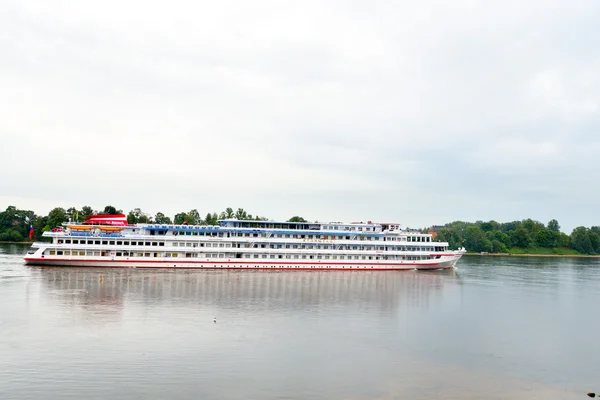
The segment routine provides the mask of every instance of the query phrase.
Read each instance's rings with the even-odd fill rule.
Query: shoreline
[[[600,258],[600,255],[592,255],[570,254],[522,254],[500,253],[470,253],[468,252],[463,255],[466,256],[481,256],[504,257],[556,257],[579,258]]]

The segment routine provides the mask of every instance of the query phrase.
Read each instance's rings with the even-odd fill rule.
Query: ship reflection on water
[[[154,304],[168,302],[171,306],[204,303],[226,308],[260,304],[268,308],[270,304],[283,305],[288,309],[322,306],[346,306],[356,308],[370,308],[382,311],[394,311],[400,306],[419,307],[429,307],[442,298],[445,285],[454,285],[460,278],[454,270],[421,272],[349,271],[305,271],[299,272],[285,271],[281,272],[265,271],[219,271],[209,270],[187,271],[159,270],[146,271],[142,270],[83,269],[43,268],[40,272],[43,283],[41,291],[59,298],[64,302],[82,306],[102,306],[119,310],[126,306],[128,299],[133,299],[137,302]]]

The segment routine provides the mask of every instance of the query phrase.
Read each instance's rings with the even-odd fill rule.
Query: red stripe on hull
[[[78,262],[101,263],[105,262],[110,263],[164,263],[171,264],[175,263],[198,264],[246,264],[253,265],[257,264],[280,265],[282,264],[287,265],[362,265],[366,266],[375,265],[402,266],[409,266],[413,267],[420,266],[432,266],[439,265],[439,262],[419,263],[376,263],[372,264],[368,263],[344,262],[307,262],[303,261],[296,262],[280,261],[282,262],[266,261],[240,261],[238,262],[229,260],[225,261],[203,261],[171,259],[172,260],[108,260],[86,259],[73,259],[51,258],[47,257],[43,258],[33,258],[27,257],[23,260],[30,262],[40,261],[38,262],[50,261],[63,262],[67,263]],[[451,260],[443,260],[446,262]]]
[[[169,266],[158,266],[154,267],[146,266],[120,265],[112,265],[108,266],[95,267],[87,266],[63,266],[61,267],[76,268],[103,268],[134,269],[181,269],[190,270],[197,269],[226,270],[261,270],[284,271],[321,271],[325,270],[330,271],[403,271],[426,270],[443,270],[450,269],[453,267],[427,268],[351,268],[353,267],[345,268],[322,268],[324,267],[314,268],[270,267],[254,267],[250,268],[238,267],[221,267],[207,266],[201,267],[185,266],[181,267]],[[32,266],[47,267],[53,267],[58,265],[42,265],[32,264]]]

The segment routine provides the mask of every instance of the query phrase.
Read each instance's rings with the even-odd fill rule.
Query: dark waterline
[[[20,245],[0,245],[0,399],[136,399],[157,398],[180,399],[431,399],[580,399],[589,391],[600,391],[600,324],[596,310],[600,299],[600,261],[596,259],[493,257],[464,257],[456,271],[420,272],[317,271],[163,271],[38,268],[24,267],[22,257],[29,247]]]

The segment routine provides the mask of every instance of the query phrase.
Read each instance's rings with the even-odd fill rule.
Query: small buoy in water
[[[216,322],[216,318],[215,316],[213,322],[216,323],[217,321]]]
[[[588,395],[588,396],[592,398],[595,398],[596,396],[596,394],[592,392],[586,394]]]

